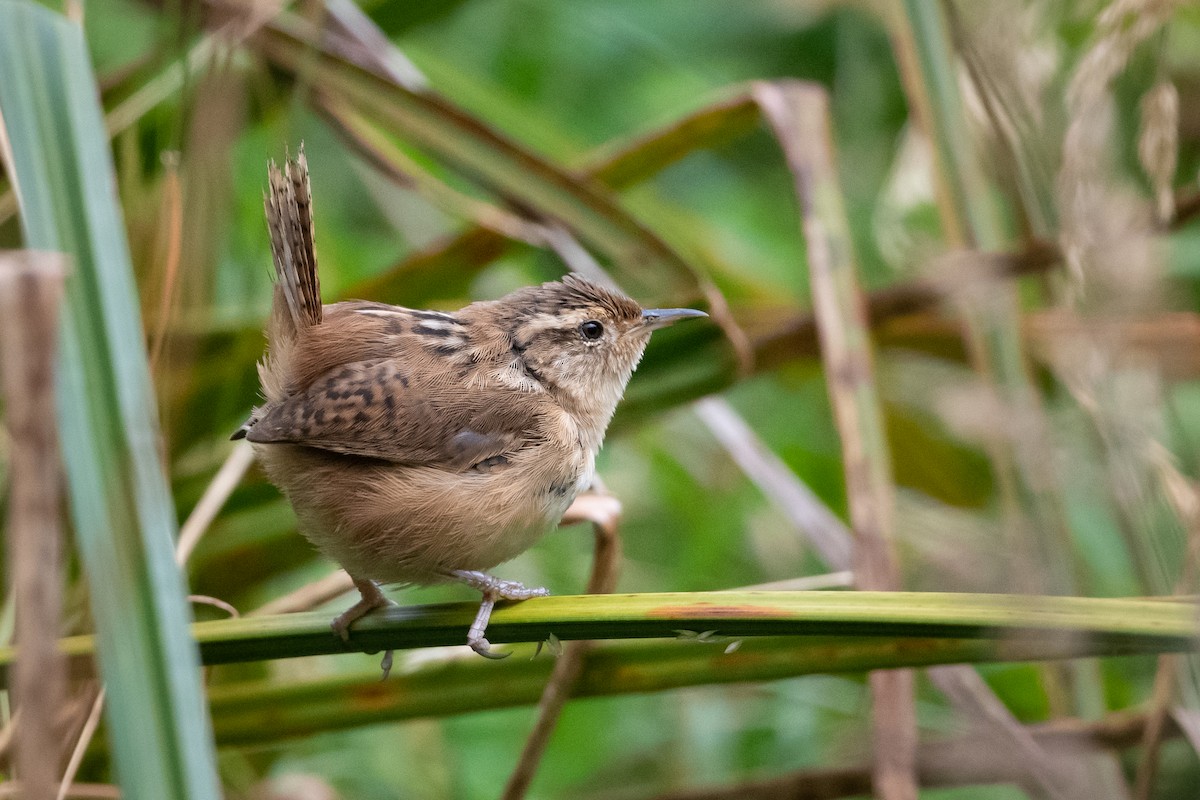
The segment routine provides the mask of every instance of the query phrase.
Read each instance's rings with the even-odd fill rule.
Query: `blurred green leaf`
[[[580,175],[572,175],[492,129],[434,93],[409,90],[372,73],[331,52],[312,48],[301,26],[281,17],[256,37],[257,46],[279,66],[334,97],[369,114],[370,120],[436,155],[538,217],[561,222],[609,259],[618,282],[631,292],[647,299],[686,301],[700,296],[698,277],[692,267],[662,239],[628,213],[600,183]]]
[[[684,687],[778,680],[802,675],[856,672],[884,667],[1036,660],[1103,654],[1108,647],[1098,640],[1046,637],[1022,640],[890,637],[817,636],[734,640],[721,638],[697,639],[693,646],[677,641],[611,644],[596,648],[586,656],[582,675],[571,694],[578,698],[667,691]],[[261,680],[213,685],[210,696],[217,741],[221,746],[240,745],[260,746],[303,735],[421,717],[439,717],[537,703],[553,665],[553,660],[511,658],[498,664],[470,656],[420,665],[408,671],[397,669],[382,683],[376,669],[331,678],[296,682]]]
[[[189,637],[184,584],[173,558],[174,509],[161,466],[157,420],[123,223],[117,205],[105,128],[80,28],[39,5],[0,0],[0,101],[26,246],[70,253],[76,269],[67,281],[58,411],[75,533],[90,587],[101,669],[109,693],[108,717],[122,790],[130,798],[197,800],[219,797],[208,715],[202,699],[196,647]]]
[[[624,189],[650,178],[687,155],[701,149],[715,147],[741,136],[758,122],[758,108],[746,93],[709,104],[681,119],[649,133],[602,148],[588,157],[579,170],[614,190]],[[378,275],[352,288],[350,294],[395,303],[417,303],[455,291],[461,292],[467,281],[482,267],[500,258],[513,247],[513,243],[493,231],[473,227],[424,251],[407,257]]]
[[[1004,375],[1021,347],[1041,361],[1059,339],[1040,323],[1066,312],[1057,248],[1029,242],[1012,254],[959,252],[949,267],[936,255],[965,241],[937,218],[937,164],[953,163],[953,216],[996,234],[994,250],[1040,229],[1053,241],[1061,205],[1059,186],[1036,158],[1058,159],[1070,77],[1091,62],[1100,11],[1042,3],[1011,11],[959,2],[962,26],[949,36],[937,21],[946,4],[908,4],[923,55],[890,24],[897,19],[859,4],[511,0],[442,4],[373,0],[363,7],[392,37],[371,37],[369,20],[344,28],[346,3],[289,8],[273,34],[296,40],[287,60],[227,32],[249,20],[212,6],[97,0],[86,6],[86,33],[103,80],[130,243],[147,310],[164,306],[157,285],[171,236],[189,256],[166,347],[155,369],[178,512],[188,513],[227,450],[225,439],[259,395],[255,372],[270,295],[270,259],[261,211],[264,161],[304,140],[313,166],[323,284],[331,300],[352,296],[444,310],[558,274],[563,265],[550,250],[470,225],[492,209],[539,224],[555,219],[608,264],[628,241],[650,253],[634,278],[687,292],[694,276],[655,262],[640,233],[649,230],[721,291],[757,349],[756,378],[737,376],[730,341],[710,322],[657,334],[626,396],[598,467],[624,507],[622,587],[639,591],[696,589],[793,579],[824,569],[793,521],[765,496],[691,414],[661,411],[723,386],[755,432],[836,513],[844,512],[843,454],[833,430],[794,207],[791,175],[746,90],[749,80],[813,80],[830,89],[841,186],[868,301],[899,499],[896,515],[906,579],[931,590],[1007,587],[1070,564],[1091,596],[1140,594],[1114,518],[1114,492],[1082,402],[1042,373],[1027,385],[1045,411],[1037,452],[988,465],[986,450],[1024,430],[1033,417],[983,400],[964,334],[961,283],[976,265],[989,276],[984,302],[1014,289],[1013,337],[987,324],[991,374]],[[566,707],[530,797],[648,796],[777,777],[782,769],[856,762],[870,702],[857,675],[775,680],[807,670],[868,669],[939,658],[965,661],[1117,652],[1076,635],[973,639],[816,635],[747,639],[727,660],[722,619],[670,622],[710,641],[599,644],[596,678],[579,689],[599,699]],[[492,798],[507,777],[534,710],[498,707],[532,702],[552,660],[429,664],[430,651],[412,654],[413,674],[380,685],[373,658],[343,654],[284,660],[268,635],[257,660],[216,669],[214,725],[228,741],[220,767],[228,797],[255,797],[298,772],[348,798]],[[1170,226],[1172,283],[1151,287],[1161,303],[1123,316],[1114,329],[1178,397],[1194,395],[1195,192],[1186,188],[1200,162],[1200,129],[1189,112],[1200,100],[1200,11],[1179,5],[1167,29],[1137,49],[1111,86],[1112,132],[1100,130],[1123,198],[1139,203],[1139,101],[1149,83],[1169,79],[1179,90],[1177,193],[1182,213]],[[292,510],[260,473],[251,473],[205,535],[188,567],[195,590],[250,609],[323,577],[331,566],[295,535]],[[1105,707],[1130,709],[1151,695],[1154,656],[1093,660],[984,670],[1000,701],[1024,722],[1062,714],[1094,663]],[[590,548],[582,527],[549,536],[502,572],[565,592],[583,585]],[[1018,482],[1044,486],[1065,485],[1071,548],[1039,560],[1012,546],[1014,524],[1044,535]],[[1190,403],[1177,403],[1177,418],[1148,449],[1179,465],[1173,490],[1192,497],[1199,463]],[[434,105],[401,96],[332,62],[379,64],[380,52],[419,64]],[[952,735],[995,714],[953,711],[945,695],[922,685],[917,712],[921,734]],[[1198,768],[1194,753],[1168,744],[1155,798],[1189,798]],[[332,97],[364,122],[358,143],[338,133],[322,109]],[[276,621],[309,631],[314,648],[337,647],[322,614]],[[438,641],[460,642],[472,608],[449,608]],[[0,196],[0,241],[18,247],[12,191]],[[636,692],[740,678],[754,685],[660,694]],[[447,586],[403,592],[413,604],[463,596]],[[80,779],[109,780],[107,761],[88,758]],[[1024,771],[1030,764],[998,746],[983,755]],[[181,183],[179,208],[167,205],[167,162]],[[69,631],[88,630],[78,599],[68,610]],[[384,642],[392,622],[370,619],[363,632]],[[1128,258],[1129,285],[1158,278]],[[994,200],[1005,199],[1013,213],[983,220]],[[1151,407],[1116,416],[1124,432]],[[400,180],[406,161],[428,184]],[[334,731],[274,745],[286,734]],[[1114,370],[1086,359],[1104,382]],[[362,147],[398,157],[383,165]],[[1142,603],[1117,613],[1143,618]],[[70,597],[85,593],[73,571]],[[976,797],[976,785],[946,796]],[[266,11],[253,24],[277,25]],[[382,731],[375,722],[409,720]]]

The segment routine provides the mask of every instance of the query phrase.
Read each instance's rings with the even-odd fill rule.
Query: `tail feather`
[[[274,321],[280,332],[292,339],[300,329],[322,323],[322,306],[313,235],[312,203],[308,169],[305,153],[302,145],[296,159],[287,161],[282,172],[272,161],[269,165],[269,192],[264,202],[276,275]]]

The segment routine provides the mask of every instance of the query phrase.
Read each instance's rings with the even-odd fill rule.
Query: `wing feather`
[[[527,394],[520,403],[512,402],[512,390],[473,388],[469,395],[442,384],[436,387],[421,387],[396,359],[378,359],[343,365],[320,376],[303,392],[265,406],[245,437],[251,442],[301,444],[340,453],[381,459],[401,463],[435,466],[454,471],[464,471],[483,462],[508,456],[529,444],[537,442],[545,406]]]

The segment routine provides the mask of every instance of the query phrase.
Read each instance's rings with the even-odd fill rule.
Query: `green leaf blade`
[[[157,420],[124,226],[117,204],[105,128],[81,30],[39,5],[1,1],[0,12],[0,106],[9,144],[9,169],[18,191],[24,240],[28,247],[66,252],[74,258],[74,272],[68,277],[60,364],[58,414],[76,538],[88,573],[102,674],[108,687],[110,736],[124,795],[133,798],[219,798],[209,720],[198,676],[198,656],[187,627],[190,618],[184,585],[173,558],[174,506],[160,464]]]

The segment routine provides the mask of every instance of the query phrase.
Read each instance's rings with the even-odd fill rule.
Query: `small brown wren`
[[[258,369],[266,401],[232,437],[249,439],[269,477],[292,502],[302,534],[350,574],[362,599],[332,621],[332,629],[346,640],[351,622],[388,602],[377,585],[461,581],[482,592],[484,600],[466,641],[478,654],[495,658],[483,633],[497,599],[520,600],[548,593],[494,577],[484,572],[522,553],[559,521],[578,493],[592,485],[595,458],[613,413],[653,331],[681,319],[706,316],[691,309],[644,309],[625,295],[574,275],[446,313],[355,300],[322,306],[314,247],[308,170],[303,148],[282,172],[271,162],[266,209],[276,276],[267,352]]]

